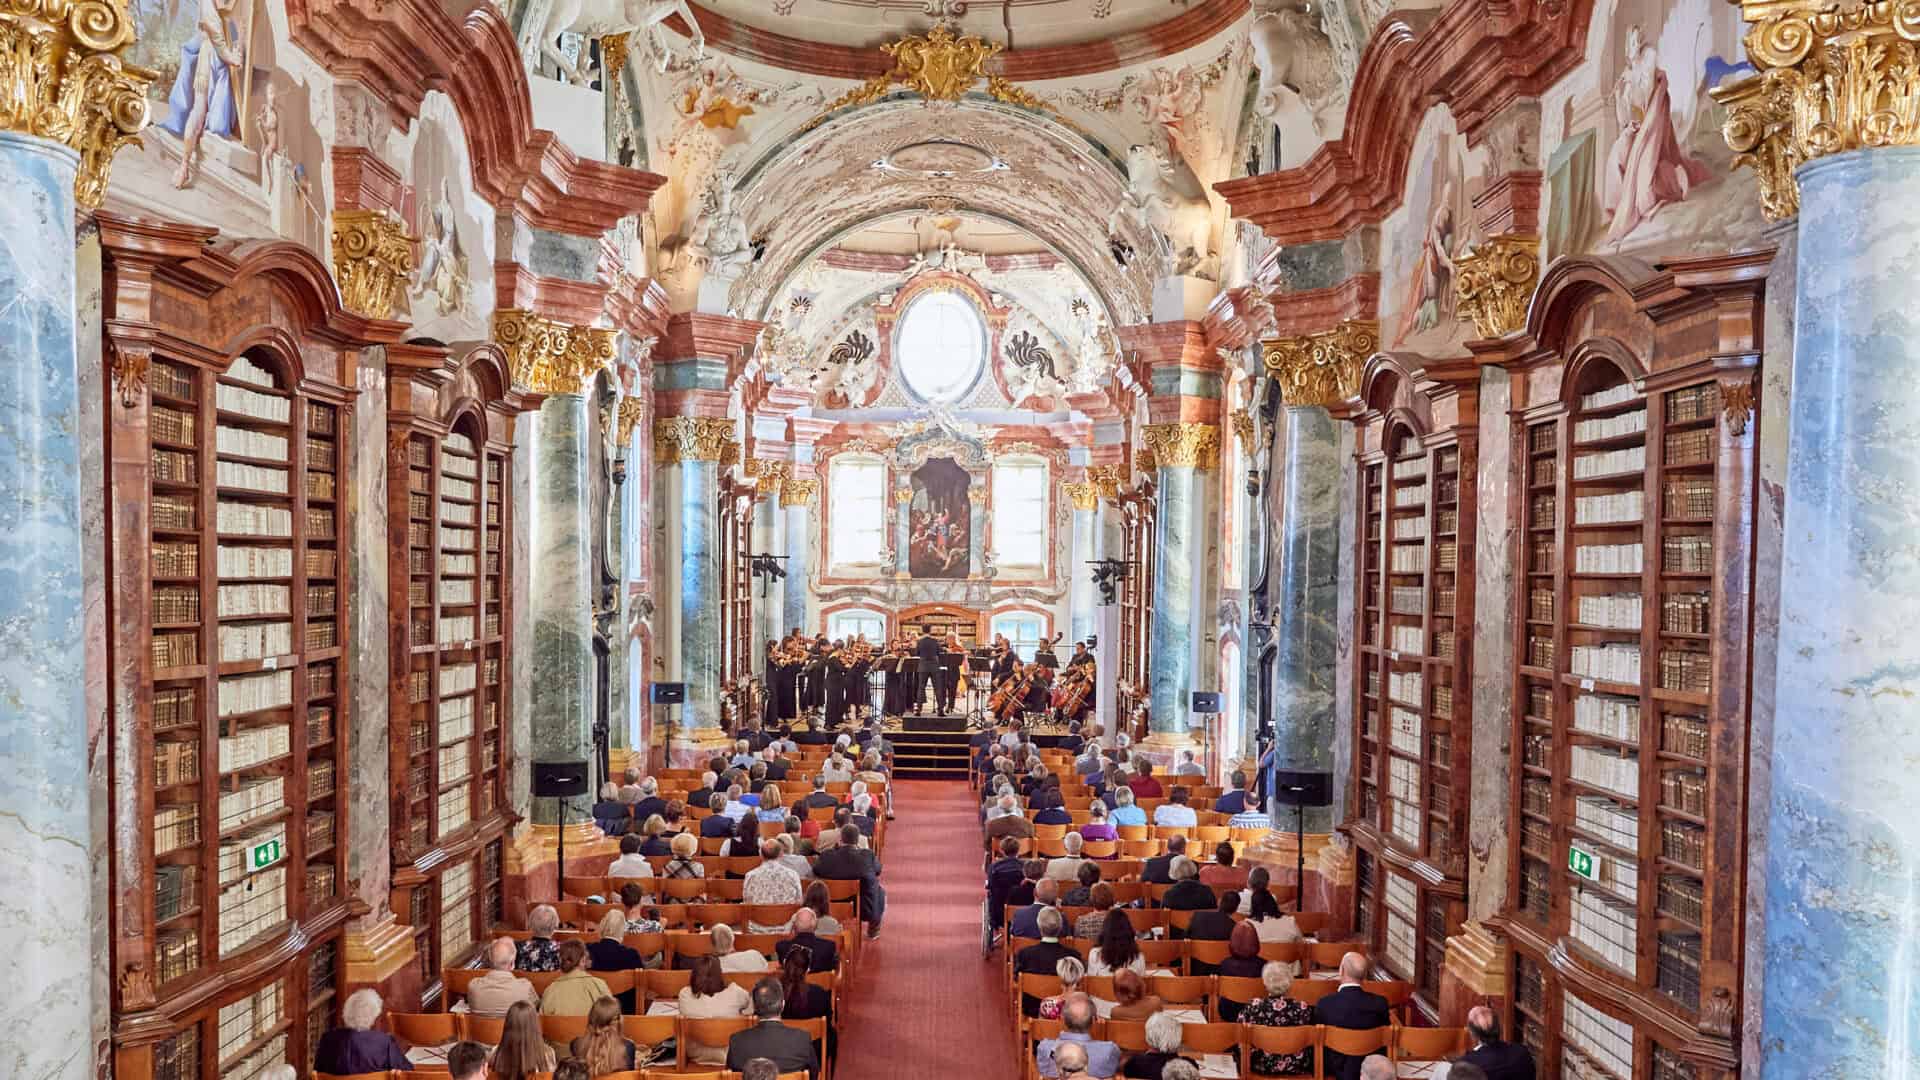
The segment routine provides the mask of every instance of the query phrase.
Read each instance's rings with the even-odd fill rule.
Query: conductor
[[[918,669],[913,682],[914,690],[914,712],[919,715],[929,690],[936,690],[936,705],[940,663],[943,652],[942,643],[934,636],[932,625],[923,625],[921,634],[913,647]]]

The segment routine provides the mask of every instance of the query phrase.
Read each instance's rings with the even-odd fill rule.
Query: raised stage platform
[[[894,747],[894,772],[903,779],[965,779],[968,774],[971,735],[964,715],[909,715],[898,718],[889,717],[886,722],[887,737]],[[1066,733],[1050,733],[1035,731],[1029,736],[1036,745],[1044,747],[1058,746],[1067,739]]]

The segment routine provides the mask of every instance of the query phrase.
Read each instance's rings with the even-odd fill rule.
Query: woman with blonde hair
[[[705,878],[705,867],[694,859],[699,847],[699,841],[690,831],[675,835],[671,843],[672,856],[662,867],[658,876],[663,879]]]
[[[756,812],[758,822],[771,822],[784,825],[786,814],[780,789],[776,784],[768,783],[762,788],[759,808]]]
[[[588,1014],[586,1032],[572,1040],[569,1048],[571,1056],[583,1062],[590,1076],[633,1070],[635,1066],[635,1044],[623,1036],[621,1024],[622,1012],[619,1002],[610,996],[597,999]]]
[[[1039,1015],[1041,1019],[1059,1020],[1062,1005],[1067,995],[1075,992],[1086,972],[1085,964],[1077,956],[1062,957],[1056,964],[1056,973],[1061,982],[1061,993],[1042,999],[1039,1006]]]
[[[489,1080],[526,1080],[532,1073],[553,1072],[555,1065],[555,1055],[544,1039],[535,1009],[529,1002],[515,1002],[504,1015],[501,1037],[488,1067]]]
[[[666,856],[671,854],[671,842],[665,835],[667,828],[666,818],[659,814],[650,815],[640,828],[644,838],[639,854],[649,857]]]

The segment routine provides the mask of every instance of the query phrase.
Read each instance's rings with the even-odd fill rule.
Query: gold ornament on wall
[[[1155,454],[1151,447],[1142,447],[1135,450],[1133,457],[1135,471],[1142,474],[1152,474],[1157,468],[1157,462]]]
[[[1242,454],[1251,457],[1255,448],[1255,420],[1247,409],[1234,410],[1230,417],[1232,429],[1239,443]]]
[[[896,505],[905,505],[910,504],[913,498],[913,491],[909,488],[899,488],[894,490],[893,495],[893,500]]]
[[[1086,471],[1087,480],[1095,489],[1098,498],[1116,498],[1125,479],[1123,468],[1119,465],[1103,465],[1089,466]]]
[[[609,87],[618,79],[627,62],[630,45],[630,33],[619,33],[599,37],[603,67]]]
[[[1729,109],[1722,133],[1737,156],[1734,164],[1754,166],[1761,187],[1763,210],[1775,219],[1797,213],[1799,197],[1793,169],[1817,158],[1856,149],[1920,145],[1920,10],[1909,0],[1872,0],[1843,7],[1832,0],[1741,0],[1743,16],[1751,25],[1745,39],[1747,55],[1759,72],[1758,77],[1715,90],[1715,98]]]
[[[0,129],[54,141],[80,154],[73,189],[77,204],[88,209],[99,206],[106,192],[113,157],[123,146],[140,143],[138,135],[150,119],[147,92],[158,73],[124,63],[118,54],[135,41],[135,28],[123,0],[0,0]]]
[[[781,493],[781,505],[785,507],[804,506],[809,504],[818,493],[819,483],[818,478],[791,478],[784,483]]]
[[[513,385],[520,390],[542,394],[580,394],[586,381],[613,361],[616,331],[572,326],[520,309],[502,309],[495,312],[492,335],[507,357]]]
[[[1471,319],[1479,336],[1484,339],[1497,338],[1522,328],[1539,273],[1538,236],[1525,234],[1508,234],[1488,238],[1457,259],[1454,283],[1460,315]]]
[[[733,421],[723,418],[685,417],[656,419],[654,426],[655,466],[673,465],[684,461],[722,461],[728,447],[738,447],[733,441],[735,426]]]
[[[1211,424],[1189,422],[1148,425],[1141,432],[1157,468],[1185,467],[1209,469],[1217,467],[1219,448],[1219,428]]]
[[[747,462],[749,474],[755,481],[757,494],[772,495],[779,494],[790,475],[790,466],[788,462],[755,459]]]
[[[392,319],[401,286],[405,284],[413,267],[413,245],[417,239],[406,234],[405,226],[398,217],[381,210],[336,210],[332,216],[332,253],[335,275],[345,307],[368,318]]]
[[[986,71],[985,64],[1005,47],[972,34],[956,35],[951,26],[937,25],[923,35],[909,35],[881,47],[893,60],[893,66],[826,104],[821,113],[801,128],[802,133],[818,126],[839,109],[873,103],[883,97],[897,84],[930,102],[956,103],[984,78],[986,94],[992,99],[1032,109],[1051,112],[1039,98],[1000,76]]]
[[[1100,495],[1097,485],[1092,482],[1069,482],[1062,483],[1062,492],[1067,496],[1076,511],[1090,511],[1096,508]]]
[[[635,396],[624,396],[619,402],[617,422],[617,435],[618,443],[622,448],[630,445],[634,429],[642,418],[645,410],[644,400]]]
[[[1358,395],[1360,369],[1378,347],[1378,324],[1372,321],[1348,320],[1328,331],[1291,338],[1262,341],[1264,364],[1280,385],[1284,403],[1290,406],[1330,406]]]

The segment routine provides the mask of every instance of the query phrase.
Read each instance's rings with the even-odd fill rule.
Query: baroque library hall
[[[17,991],[0,1044],[5,1080],[1069,1080],[1309,1077],[1315,1080],[1920,1080],[1920,638],[1900,628],[1920,604],[1920,0],[0,0],[0,523],[0,945]]]

